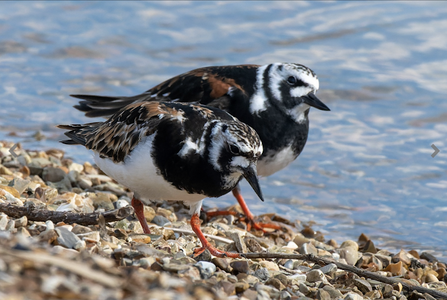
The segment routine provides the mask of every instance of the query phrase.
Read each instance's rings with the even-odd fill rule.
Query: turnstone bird
[[[111,116],[107,121],[84,124],[61,125],[57,127],[68,130],[65,134],[69,139],[61,142],[67,144],[80,144],[93,151],[96,164],[108,175],[134,192],[132,204],[145,233],[151,233],[143,213],[143,203],[148,205],[150,201],[172,200],[183,201],[191,206],[191,226],[203,245],[195,253],[200,253],[206,249],[216,256],[240,257],[237,253],[224,252],[213,247],[205,238],[200,228],[199,216],[203,197],[218,197],[230,192],[244,176],[261,200],[263,199],[257,176],[256,164],[263,151],[263,147],[258,135],[252,128],[220,109],[191,104],[167,102],[141,102],[131,104]]]
[[[319,87],[319,80],[312,70],[300,64],[292,63],[275,63],[266,65],[240,65],[207,67],[196,69],[169,79],[141,94],[129,97],[115,97],[84,95],[71,95],[82,100],[76,107],[90,117],[103,116],[108,116],[116,112],[129,103],[141,103],[153,101],[192,102],[223,109],[243,122],[254,128],[259,135],[264,147],[264,152],[258,162],[258,175],[263,176],[268,176],[284,168],[296,159],[303,149],[307,140],[309,128],[309,121],[308,117],[310,106],[322,110],[330,110],[327,106],[317,98],[315,94]],[[248,231],[251,225],[260,231],[264,227],[278,227],[255,223],[254,218],[241,195],[238,186],[232,191],[244,211],[248,220]]]

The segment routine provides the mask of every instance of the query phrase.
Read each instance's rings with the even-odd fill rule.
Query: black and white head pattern
[[[310,69],[302,65],[293,63],[275,63],[259,67],[257,72],[256,89],[255,93],[250,100],[250,113],[258,114],[263,111],[267,110],[268,106],[274,104],[276,100],[283,106],[287,113],[293,117],[299,123],[304,116],[303,112],[307,110],[310,106],[302,101],[301,97],[314,93],[319,89],[319,81],[315,73]]]

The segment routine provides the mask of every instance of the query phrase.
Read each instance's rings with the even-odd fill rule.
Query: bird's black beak
[[[304,99],[304,103],[305,103],[320,110],[329,111],[331,110],[322,102],[322,101],[318,99],[314,93],[310,93],[302,97],[303,101]]]
[[[264,201],[262,193],[258,180],[257,176],[256,167],[253,165],[251,165],[249,166],[243,170],[243,175],[248,182],[261,200]]]

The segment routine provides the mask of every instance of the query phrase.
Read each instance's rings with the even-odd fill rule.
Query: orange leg
[[[196,234],[200,240],[203,246],[194,250],[194,255],[196,256],[200,254],[207,249],[209,250],[212,255],[219,257],[223,257],[240,258],[240,254],[236,253],[233,253],[220,250],[212,246],[206,239],[206,238],[201,230],[200,225],[200,219],[198,214],[194,214],[192,217],[190,222],[192,229]]]
[[[237,200],[243,211],[246,217],[247,221],[247,231],[250,231],[252,225],[256,230],[259,230],[264,231],[263,227],[264,228],[271,228],[277,230],[282,230],[281,226],[275,224],[269,223],[258,223],[254,221],[254,217],[252,213],[250,211],[245,201],[240,193],[240,189],[237,185],[232,191],[234,196]]]
[[[134,197],[133,196],[131,203],[131,204],[135,211],[135,213],[142,227],[145,234],[149,234],[151,233],[148,225],[144,215],[144,206],[142,202]]]

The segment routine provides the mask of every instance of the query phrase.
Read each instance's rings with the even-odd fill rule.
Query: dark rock
[[[247,273],[249,270],[249,264],[247,260],[241,260],[239,261],[234,261],[230,263],[230,265],[233,269],[233,272],[240,273]]]
[[[427,252],[423,252],[420,254],[420,258],[423,259],[424,259],[430,262],[438,262],[438,259],[434,256],[431,254]]]

